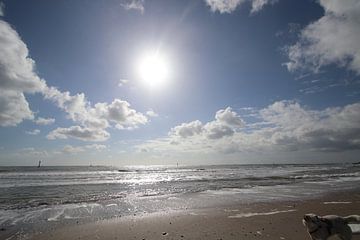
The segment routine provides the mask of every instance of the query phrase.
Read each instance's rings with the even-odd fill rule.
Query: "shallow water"
[[[245,165],[178,167],[158,166],[141,166],[121,168],[113,167],[43,167],[39,168],[29,167],[0,167],[0,228],[9,229],[8,234],[25,234],[30,231],[37,231],[52,225],[91,221],[99,219],[118,217],[126,215],[169,210],[210,207],[239,203],[265,201],[301,199],[335,191],[357,188],[360,182],[360,167],[349,164],[345,165]]]

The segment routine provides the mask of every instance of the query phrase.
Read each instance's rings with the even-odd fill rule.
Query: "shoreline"
[[[142,240],[159,239],[237,239],[288,239],[297,240],[310,239],[302,222],[302,218],[305,213],[314,213],[318,215],[326,215],[333,214],[343,216],[360,213],[360,189],[356,190],[332,193],[315,198],[286,201],[251,203],[200,209],[172,210],[154,213],[149,213],[132,216],[127,216],[83,224],[76,224],[72,226],[59,226],[55,229],[44,232],[35,233],[28,239],[37,240],[52,239],[56,240],[75,239],[138,239]],[[360,240],[360,235],[353,236],[353,240]]]

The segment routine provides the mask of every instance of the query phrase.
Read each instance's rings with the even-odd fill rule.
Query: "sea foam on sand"
[[[282,213],[291,212],[298,211],[295,209],[292,209],[288,210],[272,211],[271,212],[251,213],[242,213],[231,216],[228,216],[228,218],[243,218],[255,216],[264,216],[277,214]]]

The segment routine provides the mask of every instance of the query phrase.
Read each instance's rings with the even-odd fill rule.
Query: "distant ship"
[[[41,161],[40,159],[37,167],[38,168],[42,167],[41,166]]]

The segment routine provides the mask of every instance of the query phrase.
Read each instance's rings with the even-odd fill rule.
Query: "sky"
[[[360,0],[180,0],[101,0],[97,1],[77,0],[48,1],[44,0],[2,0],[0,7],[0,165],[36,165],[40,159],[44,165],[146,165],[169,164],[191,165],[214,164],[338,163],[360,161]]]

